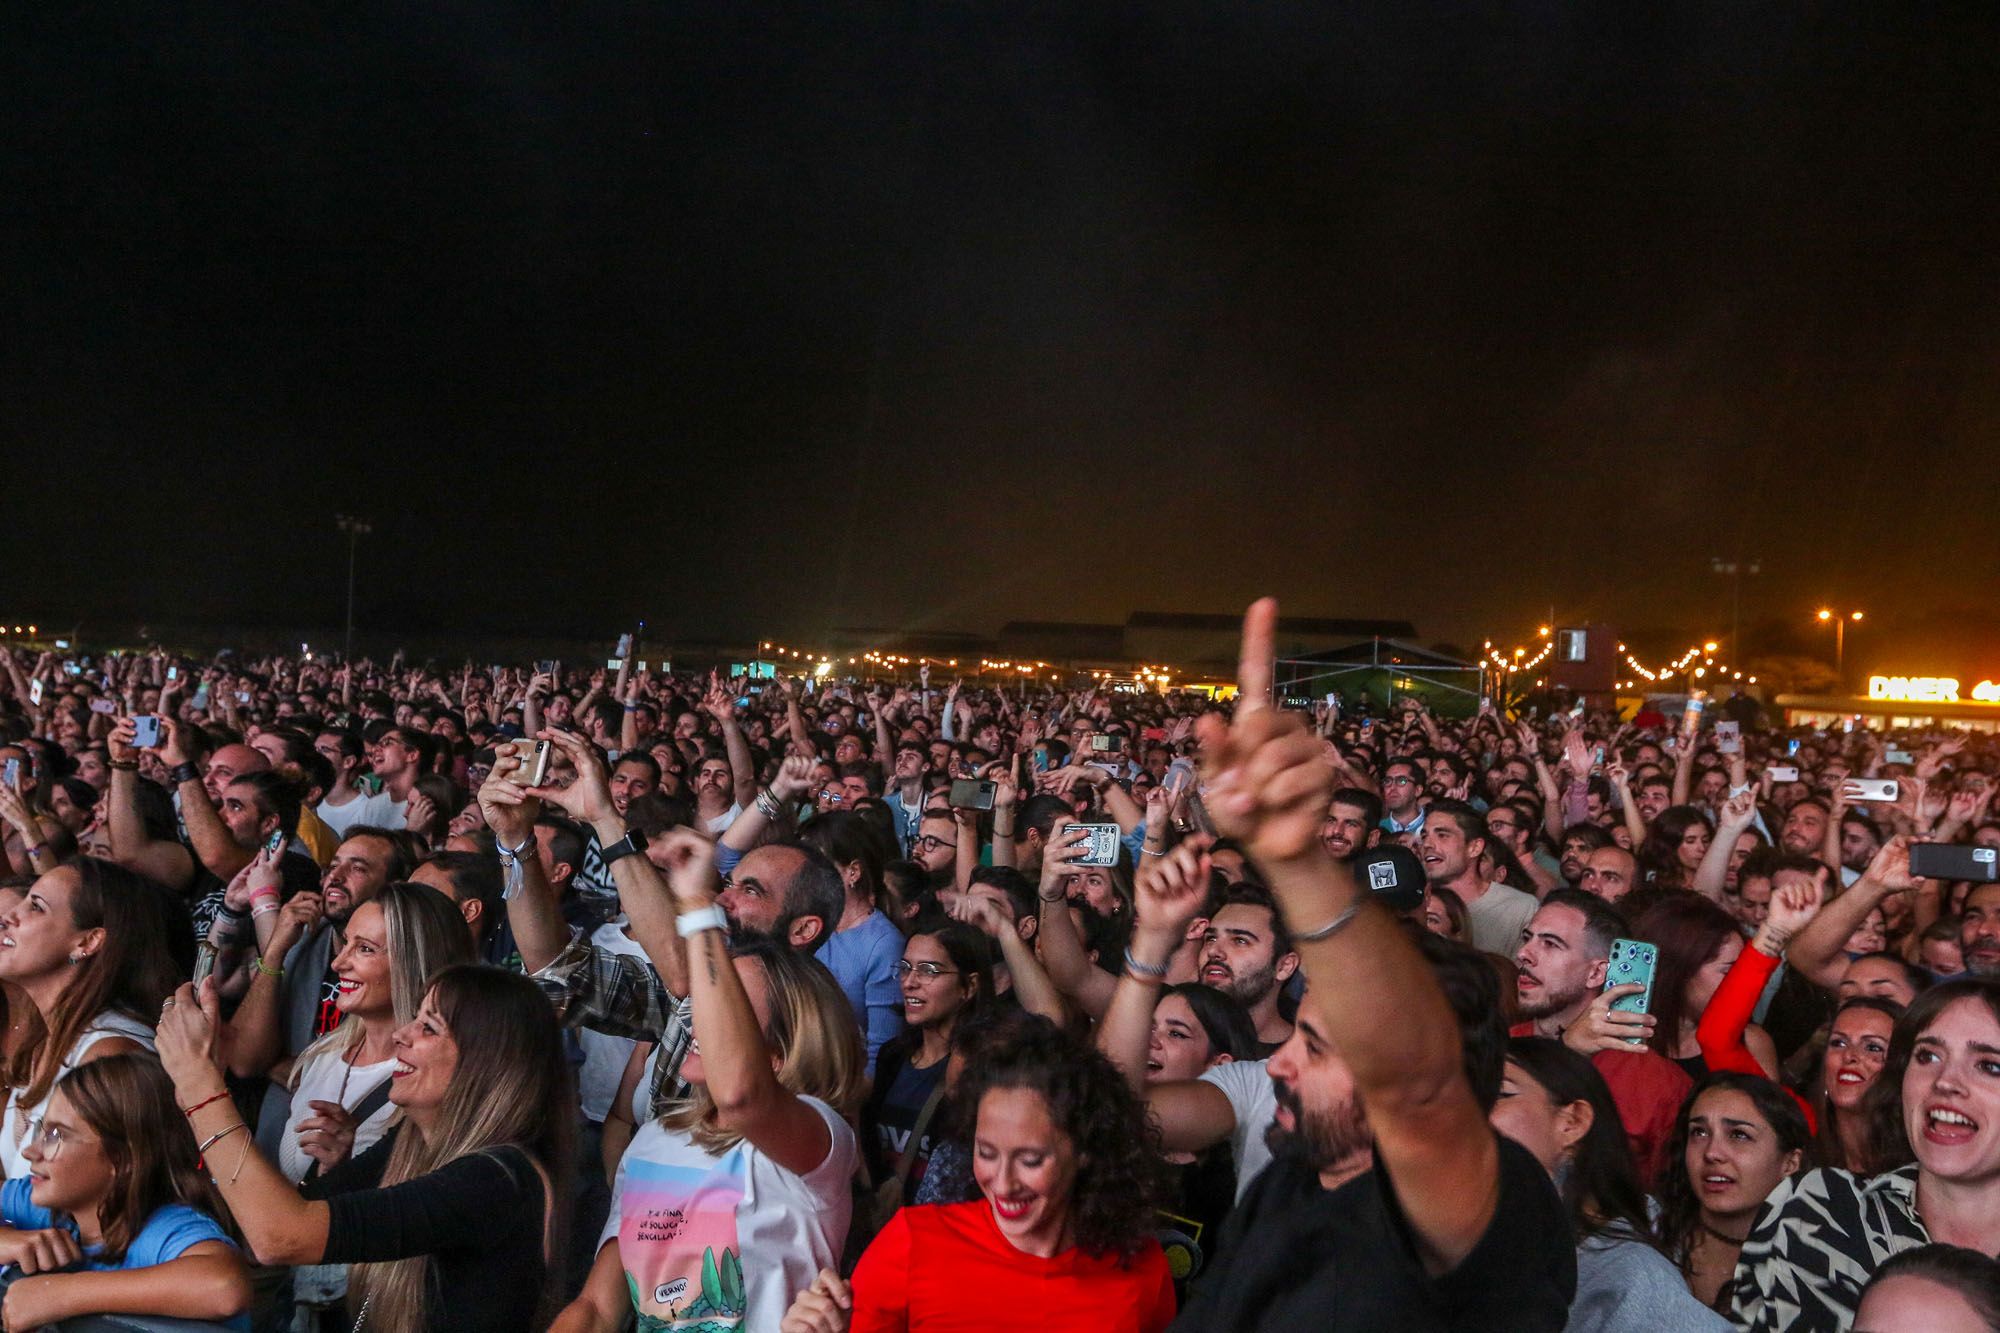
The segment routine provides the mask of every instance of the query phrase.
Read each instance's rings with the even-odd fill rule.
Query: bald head
[[[1616,903],[1635,887],[1638,870],[1637,861],[1633,854],[1620,847],[1614,845],[1592,851],[1584,861],[1579,887],[1608,903]]]
[[[219,804],[229,783],[244,775],[268,771],[272,764],[265,755],[248,745],[238,743],[223,746],[211,755],[204,776],[204,786],[211,800]]]

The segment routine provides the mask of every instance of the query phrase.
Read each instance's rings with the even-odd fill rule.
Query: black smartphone
[[[974,779],[953,779],[949,795],[949,802],[952,807],[980,810],[993,810],[998,785],[993,782]]]
[[[1104,753],[1118,753],[1122,747],[1122,737],[1115,734],[1105,733],[1096,733],[1091,738],[1091,748],[1093,752]]]
[[[2000,857],[1993,848],[1983,846],[1928,842],[1910,844],[1910,870],[1913,876],[1949,881],[1967,881],[1990,882],[2000,881]]]

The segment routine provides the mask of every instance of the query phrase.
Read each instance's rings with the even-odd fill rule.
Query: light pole
[[[336,527],[348,537],[349,550],[346,621],[343,660],[348,662],[352,661],[352,641],[354,626],[354,614],[356,549],[359,537],[373,532],[369,521],[344,514],[336,514]]]
[[[1817,619],[1823,623],[1832,623],[1836,630],[1836,675],[1844,684],[1844,633],[1847,622],[1861,622],[1865,617],[1862,611],[1854,610],[1843,613],[1827,608],[1822,608],[1817,613]]]
[[[1727,560],[1720,557],[1711,557],[1711,572],[1730,577],[1732,589],[1732,625],[1729,657],[1731,662],[1741,667],[1743,659],[1740,641],[1740,597],[1742,577],[1747,574],[1754,576],[1761,572],[1761,561],[1754,559],[1746,561],[1739,557]]]

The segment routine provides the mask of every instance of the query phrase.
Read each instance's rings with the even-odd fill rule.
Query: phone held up
[[[2000,882],[2000,854],[1992,847],[1926,842],[1910,844],[1909,870],[1912,876],[1947,881]]]
[[[1094,867],[1111,867],[1118,863],[1121,838],[1121,829],[1116,823],[1069,823],[1063,825],[1060,832],[1066,834],[1077,829],[1084,829],[1090,834],[1082,855],[1072,859],[1071,864]]]
[[[523,786],[538,787],[546,782],[552,756],[552,743],[546,740],[526,739],[513,742],[514,752],[523,761],[515,779]]]
[[[1842,785],[1842,794],[1848,801],[1893,802],[1898,799],[1899,785],[1895,779],[1864,779],[1847,779]]]
[[[998,784],[991,781],[961,778],[952,780],[949,796],[950,807],[961,809],[990,810],[994,808]]]
[[[1657,961],[1657,947],[1646,942],[1620,938],[1613,940],[1605,981],[1607,988],[1628,984],[1638,984],[1644,987],[1642,991],[1613,1000],[1610,1007],[1613,1011],[1648,1014]]]
[[[134,732],[133,744],[135,748],[158,748],[163,739],[164,730],[162,717],[156,715],[138,715],[133,718]]]

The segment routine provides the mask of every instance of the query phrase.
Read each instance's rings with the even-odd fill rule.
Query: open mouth
[[[1032,1197],[1017,1199],[994,1197],[991,1202],[996,1213],[1002,1220],[1017,1221],[1025,1217],[1031,1209],[1034,1201]]]
[[[337,982],[336,990],[341,994],[352,994],[360,989],[362,984],[357,981],[348,979],[343,979]]]
[[[1734,1187],[1737,1183],[1735,1178],[1720,1174],[1710,1174],[1702,1177],[1701,1187],[1704,1194],[1716,1194],[1724,1192]]]
[[[1163,1067],[1162,1062],[1148,1058],[1144,1068],[1148,1074],[1155,1074],[1162,1071]]]
[[[397,1060],[392,1070],[391,1077],[398,1079],[406,1077],[415,1073],[414,1067],[405,1061]]]
[[[1843,1069],[1836,1074],[1836,1083],[1845,1086],[1853,1086],[1860,1085],[1866,1082],[1865,1078],[1860,1072],[1849,1069]]]
[[[1961,1144],[1970,1141],[1979,1129],[1978,1123],[1963,1112],[1952,1108],[1934,1105],[1925,1109],[1924,1135],[1928,1140],[1943,1145]]]
[[[1219,964],[1210,964],[1203,967],[1201,971],[1201,977],[1204,982],[1212,984],[1225,983],[1231,978],[1230,970],[1226,966]]]

